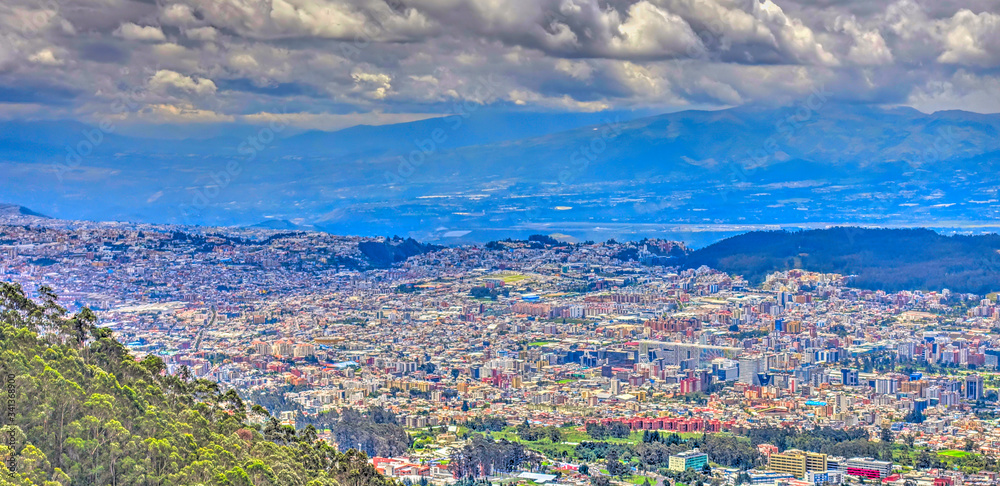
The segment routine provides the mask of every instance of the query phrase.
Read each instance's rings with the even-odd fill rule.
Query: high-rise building
[[[282,357],[292,357],[294,350],[294,345],[292,341],[288,340],[277,340],[272,346],[272,351],[274,355]]]
[[[759,373],[765,372],[764,358],[757,356],[748,356],[739,358],[739,382],[752,385],[760,385]]]
[[[857,370],[849,369],[841,369],[842,378],[842,382],[844,386],[859,386],[859,376]]]
[[[983,387],[984,381],[981,375],[975,374],[966,376],[965,381],[964,399],[974,401],[981,399],[983,396]]]
[[[898,390],[898,382],[895,378],[881,377],[875,380],[875,390],[877,394],[886,395],[895,394]]]

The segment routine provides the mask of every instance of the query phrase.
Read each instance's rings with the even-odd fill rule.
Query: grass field
[[[641,485],[645,484],[647,479],[648,479],[650,484],[656,484],[656,480],[642,475],[633,475],[630,477],[626,477],[625,480],[626,482],[637,485]]]
[[[956,458],[962,458],[970,455],[970,453],[965,451],[955,450],[943,450],[938,452],[939,455]]]
[[[543,346],[552,343],[551,341],[538,341],[530,343],[529,342],[528,346]]]
[[[501,431],[492,433],[494,439],[504,438],[508,440],[523,443],[527,448],[544,454],[548,457],[561,457],[564,451],[569,458],[575,457],[576,444],[587,441],[596,441],[585,432],[577,430],[575,426],[559,427],[563,433],[563,443],[553,443],[547,439],[536,441],[524,441],[518,438],[514,427],[508,427]],[[626,438],[607,438],[602,441],[621,444],[641,444],[643,431],[634,431]],[[688,439],[702,436],[701,432],[683,433],[678,434],[684,439]]]

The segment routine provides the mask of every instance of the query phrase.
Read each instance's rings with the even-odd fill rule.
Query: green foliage
[[[503,439],[495,442],[489,434],[483,435],[475,434],[466,446],[454,452],[450,459],[449,469],[459,478],[476,478],[515,471],[525,464],[537,465],[540,461],[540,457],[526,450],[523,445]]]
[[[526,441],[536,441],[546,439],[553,443],[559,443],[563,441],[564,435],[562,431],[559,427],[531,427],[525,422],[517,426],[516,431],[519,438]]]
[[[612,422],[607,425],[604,425],[596,423],[588,423],[586,426],[586,432],[593,438],[599,440],[604,439],[609,437],[623,439],[629,437],[631,430],[629,426],[620,422]]]
[[[891,460],[892,456],[891,450],[893,439],[889,430],[882,431],[881,442],[872,442],[867,431],[861,428],[836,429],[828,427],[823,427],[812,430],[800,430],[776,427],[766,427],[749,430],[748,435],[753,445],[767,443],[776,445],[780,450],[795,449],[824,453],[837,456],[852,457],[872,457],[885,460]]]
[[[42,303],[30,301],[18,285],[0,283],[0,360],[4,375],[14,374],[17,406],[13,425],[0,430],[5,438],[12,431],[16,439],[13,449],[0,445],[0,456],[14,455],[14,472],[0,466],[0,484],[61,486],[80,485],[168,485],[181,484],[226,485],[395,486],[395,482],[378,474],[365,455],[351,449],[343,454],[316,438],[316,429],[309,427],[299,433],[270,419],[263,434],[246,423],[248,406],[233,390],[221,391],[217,383],[164,374],[164,363],[153,355],[138,361],[105,329],[95,327],[96,317],[88,309],[71,316],[56,304],[50,289],[42,289]],[[255,415],[264,410],[254,407]]]
[[[506,419],[496,416],[475,416],[464,424],[468,428],[473,431],[482,432],[492,431],[497,432],[502,431],[507,425]],[[467,405],[463,402],[463,411]]]

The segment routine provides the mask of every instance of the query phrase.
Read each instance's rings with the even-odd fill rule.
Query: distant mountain
[[[952,227],[1000,227],[1000,200],[995,189],[1000,183],[1000,116],[952,111],[926,114],[910,109],[837,104],[828,102],[777,108],[752,106],[719,111],[689,111],[632,119],[623,113],[549,114],[483,111],[396,125],[355,127],[337,132],[261,134],[248,142],[243,125],[213,138],[180,141],[139,139],[111,134],[89,154],[67,163],[67,149],[87,145],[87,128],[75,125],[0,126],[0,166],[10,182],[0,187],[0,199],[23,204],[59,218],[248,226],[267,219],[288,220],[338,234],[398,234],[432,242],[474,241],[557,233],[581,240],[649,237],[690,240],[688,236],[729,235],[769,227],[824,227],[833,224]]]
[[[282,219],[270,219],[248,226],[254,228],[280,230],[292,230],[296,231],[305,230],[311,230],[313,227],[306,227],[298,225],[290,221]]]
[[[435,143],[435,150],[447,150],[468,146],[489,144],[540,136],[598,123],[612,115],[626,119],[638,116],[627,112],[605,113],[527,113],[482,109],[412,122],[374,126],[360,125],[335,131],[310,130],[306,131],[287,125],[209,124],[200,136],[184,136],[192,132],[189,128],[177,129],[167,126],[155,130],[125,130],[114,123],[105,124],[103,128],[70,120],[32,121],[0,121],[0,160],[14,156],[27,161],[39,161],[73,152],[90,158],[90,151],[97,157],[121,156],[125,154],[148,154],[182,156],[191,154],[242,157],[240,149],[248,139],[261,138],[257,143],[268,146],[268,157],[299,157],[333,159],[346,156],[361,157],[397,155],[420,149],[417,144],[432,137],[434,131],[440,129],[443,135]],[[142,137],[138,133],[156,133],[155,137]]]
[[[718,111],[689,111],[586,127],[510,143],[462,148],[446,155],[433,171],[421,171],[414,179],[432,179],[476,161],[475,172],[464,171],[464,176],[493,178],[512,177],[520,181],[546,181],[600,183],[612,181],[674,182],[678,181],[775,182],[842,177],[864,178],[897,176],[905,172],[937,169],[943,162],[966,161],[988,154],[992,160],[1000,149],[1000,116],[951,111],[927,115],[909,108],[884,109],[865,106],[832,104],[803,112],[794,107],[782,108],[744,107]]]
[[[11,204],[0,203],[0,216],[5,215],[14,215],[29,216],[41,218],[49,218],[49,217],[31,210],[25,207]]]
[[[1000,235],[994,234],[975,236],[944,236],[927,229],[872,229],[852,227],[839,227],[830,229],[793,232],[779,231],[758,231],[728,238],[689,254],[683,261],[686,268],[696,268],[702,265],[743,276],[752,282],[759,283],[768,273],[796,269],[855,276],[850,285],[862,288],[887,291],[918,290],[969,292],[982,295],[1000,289]]]

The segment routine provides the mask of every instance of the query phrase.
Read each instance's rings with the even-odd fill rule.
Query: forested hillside
[[[684,267],[693,268],[704,265],[733,274],[741,275],[755,283],[761,282],[768,273],[796,268],[819,272],[853,275],[852,286],[868,289],[894,292],[904,290],[941,290],[946,288],[953,291],[986,294],[1000,289],[1000,236],[995,234],[972,236],[944,236],[927,229],[873,229],[853,227],[838,227],[829,229],[794,232],[780,231],[757,231],[729,238],[689,254],[684,261]]]
[[[378,474],[364,454],[351,450],[343,454],[316,438],[316,431],[311,426],[300,432],[281,426],[260,406],[248,407],[232,389],[223,393],[215,382],[164,374],[164,363],[156,356],[137,361],[107,330],[95,326],[96,316],[87,309],[70,316],[58,304],[50,289],[43,289],[41,303],[29,300],[18,285],[0,283],[0,361],[6,398],[13,400],[12,425],[5,416],[0,429],[0,485],[224,485],[395,486],[395,482]]]

